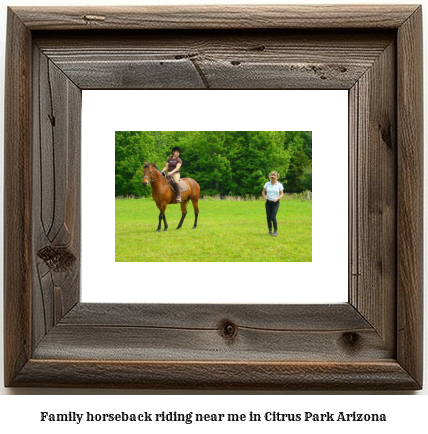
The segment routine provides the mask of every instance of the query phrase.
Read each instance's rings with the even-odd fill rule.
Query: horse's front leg
[[[159,219],[158,226],[156,232],[159,232],[161,228],[161,222],[162,224],[163,215],[161,211],[159,215]]]
[[[156,232],[159,232],[161,228],[162,222],[163,220],[164,224],[164,231],[166,231],[168,227],[165,214],[166,207],[167,206],[162,204],[161,206],[158,206],[159,210],[160,210],[158,226]]]

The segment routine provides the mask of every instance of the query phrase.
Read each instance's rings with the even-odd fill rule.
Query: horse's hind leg
[[[188,198],[187,200],[183,200],[181,203],[182,216],[178,226],[176,229],[180,229],[182,226],[184,220],[187,214],[187,206]]]
[[[195,218],[194,225],[192,229],[195,229],[197,226],[197,224],[199,212],[198,202],[199,198],[198,198],[193,199],[192,197],[192,202],[194,210]]]

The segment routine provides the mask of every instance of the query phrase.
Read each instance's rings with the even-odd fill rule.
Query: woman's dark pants
[[[267,217],[267,220],[269,231],[271,231],[273,226],[274,231],[277,231],[277,221],[276,217],[279,207],[279,205],[280,201],[275,202],[267,200],[265,204]]]

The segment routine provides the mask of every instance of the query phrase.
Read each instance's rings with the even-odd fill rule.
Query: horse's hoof
[[[195,226],[191,229],[196,229],[196,226]]]
[[[180,226],[175,229],[178,230],[181,228],[181,227]]]
[[[159,228],[157,231],[156,229],[156,232],[160,232]]]

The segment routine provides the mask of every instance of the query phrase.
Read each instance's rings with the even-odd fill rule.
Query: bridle
[[[150,172],[150,178],[149,176],[145,176],[143,177],[143,181],[144,183],[144,179],[148,178],[149,184],[150,184],[155,181],[162,178],[166,178],[166,175],[161,175],[160,177],[156,178],[153,179],[152,176],[154,171],[150,171],[149,174]],[[145,166],[148,167],[150,166]]]

